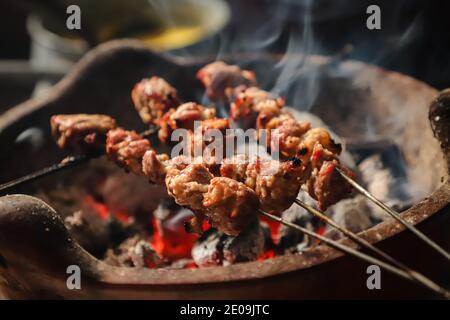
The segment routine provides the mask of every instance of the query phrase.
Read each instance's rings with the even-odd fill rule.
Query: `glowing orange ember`
[[[189,217],[182,219],[175,217],[166,221],[160,221],[154,217],[152,217],[153,234],[151,244],[155,251],[160,255],[172,261],[177,259],[190,258],[191,256],[191,250],[198,236],[194,234],[188,233],[184,230],[184,223]]]
[[[86,204],[88,205],[96,211],[100,217],[100,218],[104,220],[108,218],[110,214],[111,214],[120,221],[124,223],[128,223],[130,218],[130,216],[122,212],[110,208],[104,204],[95,200],[92,196],[88,195],[86,195],[84,199]]]
[[[152,214],[151,222],[153,229],[153,234],[150,243],[156,253],[168,261],[171,262],[181,259],[187,259],[191,258],[191,250],[193,246],[198,238],[196,234],[187,233],[184,228],[184,223],[192,217],[192,213],[189,210],[183,209],[178,213],[163,220],[158,219]],[[93,196],[87,195],[84,199],[86,204],[96,212],[101,219],[105,220],[111,215],[118,219],[121,223],[129,223],[132,215],[108,207],[107,205],[96,200]],[[275,240],[278,238],[279,228],[279,224],[263,217],[260,219],[265,222],[270,228],[272,239]],[[268,249],[256,260],[260,261],[272,258],[276,255],[275,250]],[[207,230],[211,227],[207,220],[203,220],[202,225],[203,232]],[[188,269],[199,268],[194,262],[189,262],[184,267]],[[146,266],[150,268],[155,268],[156,266],[152,264]],[[322,234],[324,230],[317,230]]]

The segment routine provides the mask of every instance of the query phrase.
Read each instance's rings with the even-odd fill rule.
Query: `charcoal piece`
[[[253,261],[263,254],[265,242],[264,233],[258,220],[252,223],[236,237],[226,237],[223,246],[223,264],[224,266],[240,262]]]
[[[343,200],[331,207],[328,211],[330,214],[332,219],[339,225],[355,233],[358,233],[371,227],[373,223],[370,218],[371,214],[371,210],[365,198],[361,195],[352,198]],[[332,227],[327,226],[326,232],[326,236],[336,240],[342,237],[344,235]]]
[[[264,232],[258,220],[256,220],[237,236],[228,236],[212,228],[205,232],[197,241],[192,250],[192,257],[197,265],[200,267],[227,265],[240,262],[253,261],[263,254],[265,241],[264,236]]]
[[[132,262],[134,267],[157,267],[163,265],[163,261],[161,257],[157,254],[148,241],[141,240],[136,243],[136,245],[128,249],[128,254]]]
[[[133,216],[144,216],[143,220],[148,221],[151,214],[157,207],[162,197],[167,196],[167,193],[163,187],[149,184],[147,180],[141,177],[120,171],[106,177],[105,182],[100,186],[98,191],[104,202],[108,207],[123,213]]]
[[[147,235],[137,234],[125,240],[117,247],[108,249],[103,260],[106,263],[114,266],[123,267],[144,267],[151,268],[164,266],[166,262],[155,252],[150,243]]]
[[[404,170],[389,166],[389,163],[385,162],[382,154],[376,154],[363,160],[358,166],[361,173],[362,180],[366,186],[367,190],[377,198],[390,207],[394,208],[396,210],[403,210],[411,205],[411,197],[408,191],[408,182]],[[374,204],[369,203],[373,218],[379,220],[384,220],[390,217],[388,214]]]
[[[310,243],[310,239],[301,232],[281,224],[279,232],[278,251],[282,253],[291,253],[297,251]],[[314,231],[316,222],[311,214],[308,213],[305,209],[294,203],[291,207],[282,213],[282,218],[287,221],[309,229]],[[301,200],[311,205],[314,205],[314,201],[305,193],[301,192],[298,197]]]
[[[260,224],[263,232],[264,240],[264,250],[268,250],[276,248],[275,247],[274,239],[272,238],[272,234],[271,230],[269,226],[266,222],[262,221],[260,221]]]
[[[211,228],[202,235],[194,245],[191,252],[192,257],[196,264],[200,267],[217,266],[222,264],[223,255],[222,251],[224,238],[228,236],[221,233],[213,228]]]
[[[119,243],[125,239],[128,233],[125,226],[111,216],[107,219],[103,220],[95,213],[88,209],[85,208],[74,212],[72,216],[67,216],[65,219],[65,225],[73,237],[82,247],[95,256],[98,257],[102,256],[110,245]]]

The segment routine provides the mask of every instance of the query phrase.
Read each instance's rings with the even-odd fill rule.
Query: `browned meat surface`
[[[250,188],[255,191],[261,203],[261,208],[266,211],[276,211],[281,212],[290,207],[297,196],[301,186],[307,180],[309,173],[309,169],[302,165],[301,161],[297,159],[281,162],[274,160],[257,158],[249,159],[241,154],[230,159],[224,160],[221,166],[220,171],[221,176],[228,177],[243,182]]]
[[[194,136],[191,136],[192,141],[190,142],[193,147],[192,155],[196,157],[202,157],[204,162],[206,163],[208,167],[212,167],[216,165],[219,165],[226,154],[227,143],[231,143],[234,135],[226,130],[231,128],[229,120],[221,118],[215,118],[213,119],[208,119],[201,122],[199,127],[195,128]]]
[[[158,135],[161,142],[165,143],[169,143],[171,135],[174,130],[178,128],[193,130],[195,121],[200,121],[209,119],[213,119],[215,116],[215,109],[210,108],[206,108],[203,106],[194,102],[189,102],[181,105],[177,108],[168,110],[157,122],[161,129],[159,131]]]
[[[214,176],[209,171],[207,167],[200,163],[194,163],[196,162],[188,164],[185,168],[180,169],[178,166],[169,167],[167,171],[166,180],[165,178],[168,193],[172,196],[179,205],[188,207],[196,211],[203,211],[203,194],[207,192],[210,181]]]
[[[309,122],[299,122],[292,118],[291,118],[289,114],[283,114],[271,119],[267,124],[264,132],[260,128],[258,131],[259,138],[261,141],[261,132],[265,133],[266,141],[266,145],[270,147],[273,152],[280,152],[280,155],[288,158],[297,156],[304,135],[311,128]]]
[[[236,180],[240,182],[245,182],[247,175],[246,177],[247,168],[249,164],[249,158],[245,155],[236,155],[232,157],[224,159],[221,165],[220,170],[220,175],[223,177],[227,177]]]
[[[321,166],[313,169],[311,177],[308,182],[308,192],[313,198],[317,200],[319,209],[325,210],[330,206],[347,197],[352,193],[352,186],[346,182],[335,169],[337,167],[341,168],[348,175],[352,176],[352,173],[348,170],[339,166],[338,160],[327,161],[329,160],[323,162]]]
[[[50,120],[52,133],[57,143],[60,148],[86,152],[93,151],[99,151],[103,150],[107,132],[116,127],[116,121],[112,118],[106,115],[95,114],[91,115],[87,114],[75,114],[71,115],[53,115]]]
[[[305,133],[302,138],[302,140],[298,148],[297,155],[303,160],[301,161],[308,162],[307,158],[316,157],[317,157],[317,153],[315,156],[313,151],[315,146],[320,143],[321,147],[336,156],[341,153],[342,149],[341,145],[336,143],[332,138],[330,134],[326,129],[322,128],[313,128]]]
[[[206,216],[213,227],[228,235],[237,235],[255,219],[259,205],[259,200],[255,192],[244,184],[229,178],[223,177],[216,177],[211,180],[207,191],[204,195],[204,199],[203,204],[205,208]]]
[[[197,78],[202,82],[206,89],[206,93],[209,98],[213,100],[225,100],[233,96],[238,91],[257,84],[256,82],[255,75],[252,71],[244,70],[235,65],[228,65],[221,61],[216,61],[205,66],[197,72]]]
[[[152,124],[171,108],[178,107],[179,103],[176,90],[162,78],[155,76],[148,79],[144,79],[137,83],[133,89],[131,95],[135,107],[143,121],[148,124]]]
[[[237,121],[240,126],[246,129],[249,128],[255,128],[256,124],[256,119],[261,112],[265,112],[267,114],[278,114],[284,105],[284,99],[280,98],[275,98],[268,92],[255,87],[251,87],[238,94],[230,108],[230,115],[233,120]]]
[[[246,177],[245,184],[254,190],[259,198],[261,203],[261,208],[266,211],[272,211],[282,212],[291,206],[298,194],[301,186],[306,180],[308,176],[308,171],[297,158],[291,161],[281,162],[270,160],[259,159],[249,163],[246,172]]]
[[[127,171],[129,171],[139,175],[143,175],[142,166],[142,160],[144,155],[151,147],[149,141],[145,139],[137,133],[133,131],[128,131],[121,128],[117,128],[108,132],[106,143],[106,153],[109,158]]]
[[[148,179],[151,183],[160,184],[164,184],[166,173],[166,165],[169,160],[169,156],[166,154],[157,154],[155,150],[151,149],[144,154],[142,161],[142,168],[143,172]]]

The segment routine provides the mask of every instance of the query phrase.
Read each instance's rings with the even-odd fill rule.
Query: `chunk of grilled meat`
[[[277,115],[284,105],[284,99],[280,97],[279,98],[275,98],[268,92],[256,87],[251,87],[239,93],[231,105],[230,110],[230,117],[234,120],[244,129],[255,128],[258,115],[263,112],[268,115],[269,114]]]
[[[314,157],[318,157],[313,152],[316,145],[319,144],[321,145],[323,149],[332,154],[336,157],[341,153],[342,149],[341,144],[336,143],[332,138],[330,134],[326,129],[322,128],[314,128],[307,131],[302,137],[300,143],[297,148],[297,156],[305,162],[309,159],[314,160]]]
[[[207,192],[209,184],[213,176],[203,164],[193,162],[193,160],[182,156],[172,159],[167,167],[167,172],[165,181],[168,193],[174,198],[177,204],[187,207],[193,211],[195,216],[184,225],[187,232],[202,233],[202,223],[205,217],[205,210],[203,204],[203,195]]]
[[[250,162],[249,157],[243,154],[239,154],[229,158],[223,159],[220,169],[220,176],[227,177],[236,180],[240,182],[245,182],[247,175],[247,168]]]
[[[174,130],[181,128],[189,130],[194,130],[194,121],[200,121],[209,119],[213,119],[215,116],[215,109],[205,107],[201,105],[194,102],[189,102],[181,105],[178,108],[169,110],[156,121],[160,128],[158,135],[161,142],[166,143],[170,143],[171,134]]]
[[[206,89],[206,93],[209,98],[214,101],[219,100],[226,100],[231,98],[238,92],[248,87],[257,85],[254,72],[246,70],[243,70],[239,67],[235,65],[229,65],[221,61],[216,61],[205,66],[197,72],[197,77],[203,84]]]
[[[260,201],[262,209],[266,211],[274,211],[281,212],[290,207],[297,196],[301,186],[306,181],[309,176],[308,168],[302,165],[301,161],[297,159],[281,162],[275,160],[256,158],[250,160],[244,156],[240,155],[227,160],[222,163],[220,170],[221,176],[232,178],[244,183],[253,190],[254,190]]]
[[[254,190],[259,198],[261,203],[261,208],[266,211],[273,211],[282,212],[291,206],[293,202],[296,198],[299,192],[301,185],[305,183],[308,176],[307,168],[301,164],[301,160],[295,159],[283,162],[272,160],[259,159],[250,163],[247,168],[245,184]]]
[[[207,191],[204,195],[203,205],[205,209],[206,216],[211,225],[227,235],[236,236],[255,219],[259,205],[259,200],[254,191],[242,183],[232,179],[224,177],[216,177],[211,180]]]
[[[107,134],[106,145],[106,153],[109,158],[127,171],[132,172],[138,175],[144,175],[142,168],[142,160],[145,153],[151,149],[150,142],[134,131],[128,131],[121,128],[117,128],[109,131]]]
[[[257,132],[259,140],[263,139],[262,131],[264,132],[266,140],[266,146],[269,146],[272,152],[279,152],[281,156],[289,158],[294,157],[299,155],[299,151],[302,147],[301,144],[304,139],[306,133],[311,130],[310,122],[301,122],[297,121],[290,116],[290,114],[285,113],[271,119],[266,125],[264,131],[257,126],[258,131]],[[303,161],[308,157],[302,157]],[[264,114],[263,112],[260,116]]]
[[[176,90],[162,78],[153,75],[151,78],[141,80],[140,82],[136,84],[131,93],[132,98],[135,108],[144,122],[148,124],[154,124],[157,119],[161,118],[163,114],[167,112],[169,109],[177,107],[179,103]]]
[[[142,161],[142,170],[144,174],[149,180],[151,183],[158,184],[164,184],[165,179],[167,170],[166,166],[167,166],[170,157],[166,154],[157,154],[155,150],[151,149],[144,154]]]
[[[116,120],[106,115],[94,114],[74,114],[70,115],[53,115],[50,120],[52,133],[59,147],[65,149],[87,153],[92,152],[99,152],[104,150],[106,135],[109,130],[116,128]]]
[[[199,211],[203,212],[204,208],[203,203],[203,194],[207,192],[209,184],[213,177],[207,167],[200,163],[194,163],[189,164],[184,168],[177,165],[168,168],[165,180],[168,192],[175,200],[179,205],[188,207],[195,211]]]
[[[352,191],[352,186],[334,169],[337,167],[344,171],[350,177],[354,174],[349,170],[340,166],[339,162],[336,160],[331,161],[324,161],[320,167],[313,169],[311,176],[307,183],[308,189],[308,193],[317,201],[319,209],[325,210],[330,206],[349,196]]]
[[[202,121],[198,127],[194,129],[194,134],[190,136],[193,140],[190,142],[193,147],[191,151],[193,157],[202,157],[206,165],[210,168],[220,165],[221,161],[225,157],[226,153],[227,144],[232,142],[234,138],[234,135],[226,131],[231,128],[229,119],[215,118]]]

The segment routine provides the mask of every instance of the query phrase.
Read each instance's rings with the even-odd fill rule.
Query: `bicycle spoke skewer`
[[[437,252],[450,261],[450,254],[444,249],[415,227],[404,219],[395,211],[378,199],[368,191],[351,178],[349,177],[343,172],[340,169],[336,168],[340,175],[349,183],[359,192],[364,196],[381,208],[410,231],[424,242],[434,249]]]
[[[334,249],[357,258],[368,263],[377,265],[390,272],[398,276],[422,285],[441,295],[447,299],[450,299],[450,292],[426,278],[421,279],[417,278],[417,273],[414,275],[390,264],[373,257],[360,251],[315,233],[312,231],[293,223],[287,221],[279,217],[266,212],[259,209],[259,213],[263,216],[286,226],[297,230],[313,238],[321,241]]]
[[[102,153],[93,153],[88,155],[84,154],[80,155],[66,157],[60,162],[36,171],[21,177],[7,182],[0,185],[0,193],[4,193],[9,190],[24,184],[29,183],[40,178],[75,167],[90,160],[105,155]],[[143,132],[140,134],[144,137],[148,137],[158,132],[158,127],[154,127]]]

